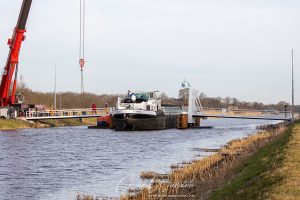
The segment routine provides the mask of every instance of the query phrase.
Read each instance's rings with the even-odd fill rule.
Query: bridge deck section
[[[110,113],[110,108],[99,108],[95,109],[74,109],[56,110],[52,110],[36,111],[32,111],[32,110],[27,112],[25,118],[28,120],[35,120],[54,119],[63,119],[82,118],[95,118],[103,116]]]

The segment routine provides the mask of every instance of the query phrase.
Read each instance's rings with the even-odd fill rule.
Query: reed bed
[[[206,157],[200,160],[194,160],[193,162],[189,162],[181,168],[171,167],[171,172],[167,180],[162,180],[153,172],[149,173],[152,180],[151,186],[143,188],[138,192],[134,194],[128,194],[119,198],[122,200],[128,200],[177,199],[206,199],[213,189],[214,190],[229,180],[234,176],[232,169],[240,163],[240,161],[244,160],[258,150],[279,136],[286,128],[286,124],[282,123],[265,130],[260,131],[256,134],[242,139],[233,140],[226,145],[216,153],[208,157]],[[145,176],[148,173],[144,173]]]
[[[97,199],[98,200],[96,196],[95,199],[92,195],[88,195],[78,194],[76,198],[76,200],[96,200]]]
[[[170,175],[168,174],[161,174],[151,171],[147,172],[142,172],[140,176],[141,179],[159,179],[163,180],[165,179],[169,179]]]
[[[76,200],[119,200],[119,198],[109,197],[105,196],[101,194],[97,196],[90,195],[78,194],[77,193]],[[138,192],[137,190],[134,192]]]

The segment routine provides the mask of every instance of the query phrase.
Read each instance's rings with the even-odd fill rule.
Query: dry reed
[[[227,181],[233,176],[232,172],[232,168],[238,164],[238,163],[254,153],[284,132],[286,124],[282,123],[268,129],[268,131],[261,131],[254,135],[241,139],[233,140],[226,145],[217,153],[203,159],[190,162],[182,168],[171,167],[171,172],[168,178],[168,181],[161,181],[154,176],[158,173],[153,172],[149,173],[154,180],[150,188],[142,188],[140,191],[133,195],[121,196],[120,200],[137,200],[160,199],[205,199],[210,192]]]
[[[169,176],[171,175],[167,174],[160,174],[155,172],[149,171],[151,172],[142,172],[140,176],[141,179],[161,179],[159,180],[169,179]]]

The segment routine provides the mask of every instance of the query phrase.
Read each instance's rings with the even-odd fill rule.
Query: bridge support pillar
[[[179,129],[185,129],[189,128],[188,119],[188,114],[184,112],[185,113],[182,113],[178,115],[177,114],[176,121],[176,128]]]
[[[196,127],[200,127],[200,122],[201,118],[197,117],[195,118],[195,122],[194,126]]]
[[[196,127],[200,127],[201,122],[201,118],[199,117],[193,117],[193,123],[189,123],[188,118],[188,113],[182,113],[179,115],[177,115],[176,122],[176,128],[179,129],[184,129]]]

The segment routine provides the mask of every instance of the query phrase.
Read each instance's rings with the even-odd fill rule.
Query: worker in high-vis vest
[[[108,103],[106,103],[105,106],[105,113],[108,114],[110,113],[110,110],[108,106]]]

